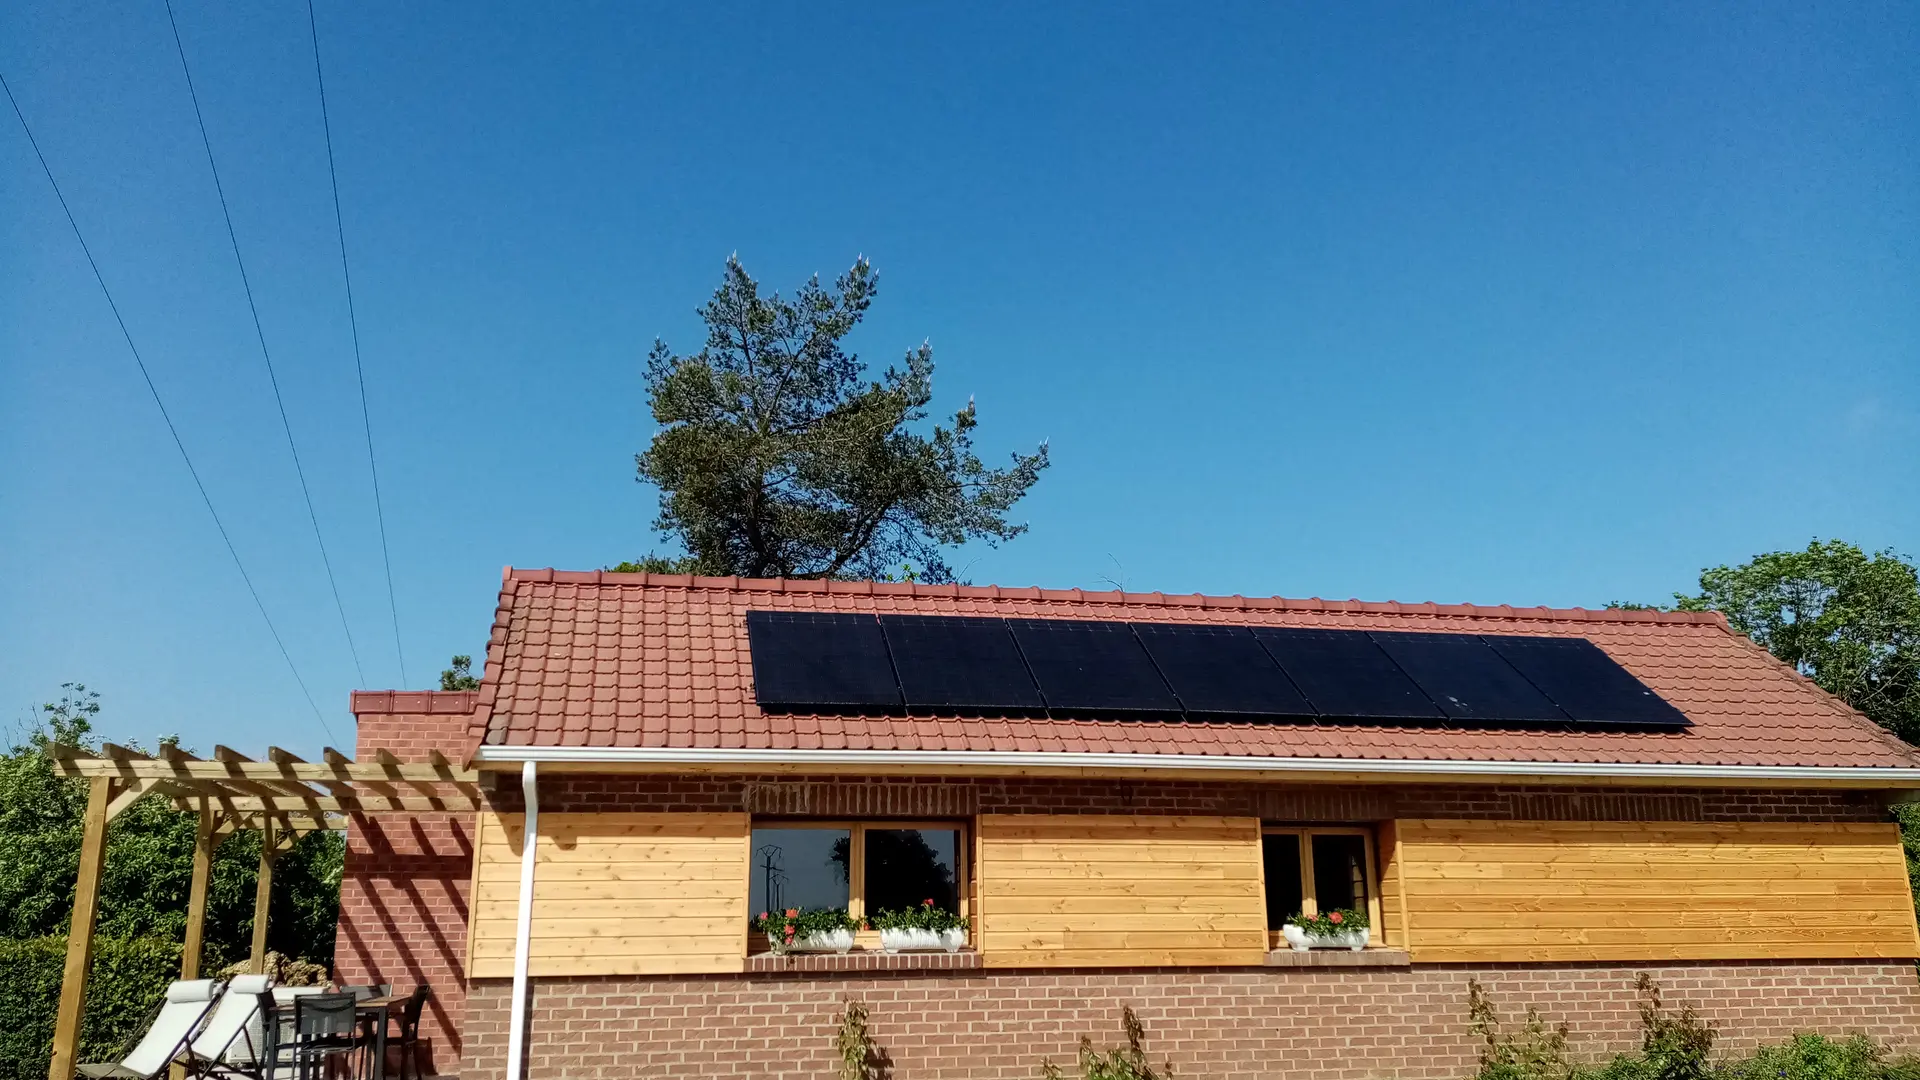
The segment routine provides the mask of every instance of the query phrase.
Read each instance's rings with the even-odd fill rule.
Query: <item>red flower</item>
[[[796,908],[792,908],[785,911],[785,916],[788,918],[793,918],[799,916],[799,910]]]
[[[769,916],[768,912],[763,911],[759,916],[759,920],[763,921],[767,920]]]
[[[784,931],[785,937],[790,939],[794,937],[796,932],[796,928],[792,926],[787,926]]]
[[[935,901],[931,898],[923,900],[923,906],[930,907],[934,905]]]
[[[1328,915],[1328,920],[1332,923],[1339,924],[1344,921],[1342,914],[1338,911],[1334,911]]]

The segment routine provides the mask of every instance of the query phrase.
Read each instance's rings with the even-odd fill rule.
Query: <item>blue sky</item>
[[[878,5],[845,15],[816,6],[321,4],[322,46],[411,684],[427,686],[450,653],[482,651],[503,564],[595,568],[657,549],[654,493],[633,481],[632,456],[652,435],[640,375],[651,339],[696,348],[701,304],[735,250],[768,288],[871,258],[881,294],[855,345],[878,365],[931,338],[940,412],[979,399],[982,448],[996,455],[1051,439],[1055,465],[1021,508],[1029,536],[954,559],[976,583],[1589,606],[1688,588],[1700,568],[1829,535],[1914,552],[1920,521],[1920,10],[1910,5],[1433,5],[1243,6]],[[306,750],[353,739],[346,693],[357,684],[280,430],[162,6],[24,3],[0,10],[0,63],[68,195],[201,472],[325,717],[315,719],[261,626],[12,116],[0,120],[0,711],[12,721],[74,679],[103,691],[112,736]],[[182,2],[179,23],[367,677],[376,688],[399,684],[352,366],[304,5]]]

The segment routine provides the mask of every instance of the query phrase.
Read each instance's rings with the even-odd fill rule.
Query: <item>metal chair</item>
[[[414,1080],[420,1080],[423,1075],[419,1058],[419,1025],[424,1006],[431,997],[430,987],[420,984],[414,990],[406,1003],[398,1020],[400,1031],[398,1042],[400,1058],[399,1080],[406,1080],[408,1062],[412,1062]]]
[[[358,1054],[364,1042],[358,1037],[357,1000],[353,993],[329,993],[302,996],[294,999],[294,1026],[295,1044],[292,1049],[300,1080],[313,1080],[315,1062],[323,1065],[320,1075],[324,1076],[324,1064],[333,1057]]]

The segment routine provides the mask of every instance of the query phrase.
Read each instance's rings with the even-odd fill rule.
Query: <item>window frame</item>
[[[962,819],[927,819],[769,818],[749,817],[746,867],[750,893],[753,868],[753,833],[763,830],[783,829],[802,830],[848,830],[850,838],[848,877],[848,914],[858,922],[867,920],[865,886],[865,835],[867,831],[932,830],[957,832],[955,855],[955,889],[959,917],[968,920],[968,946],[973,946],[976,930],[971,915],[974,886],[972,875],[972,823]],[[856,945],[869,949],[878,947],[878,931],[861,929],[855,933]],[[749,938],[749,952],[764,951],[753,948],[754,940],[765,938],[756,931]]]
[[[1263,850],[1266,836],[1287,835],[1297,837],[1297,856],[1300,860],[1303,914],[1313,916],[1319,913],[1315,883],[1311,843],[1314,836],[1360,836],[1364,843],[1364,866],[1368,923],[1373,930],[1369,940],[1369,948],[1387,945],[1387,930],[1382,917],[1374,828],[1366,826],[1270,825],[1263,823],[1261,833]],[[1269,942],[1272,948],[1287,947],[1282,931],[1268,928]],[[1264,865],[1262,871],[1262,893],[1266,888]]]

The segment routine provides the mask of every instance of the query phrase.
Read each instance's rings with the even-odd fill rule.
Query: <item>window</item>
[[[1268,929],[1277,938],[1283,923],[1297,913],[1312,915],[1343,908],[1366,912],[1374,943],[1384,942],[1387,930],[1381,924],[1370,831],[1362,828],[1302,828],[1270,827],[1263,829],[1263,851]]]
[[[967,915],[966,828],[958,823],[920,822],[760,822],[754,824],[751,843],[749,905],[752,913],[789,908],[844,908],[855,918],[864,919],[880,911],[920,906],[925,901],[961,916]]]

